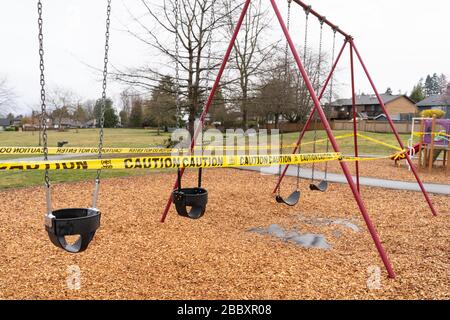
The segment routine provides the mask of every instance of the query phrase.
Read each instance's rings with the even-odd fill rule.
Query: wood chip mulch
[[[367,188],[361,189],[367,206],[398,276],[396,280],[389,280],[369,234],[347,186],[332,184],[328,193],[313,193],[307,190],[308,181],[302,184],[303,193],[301,203],[294,208],[277,205],[271,193],[276,178],[255,173],[228,169],[224,170],[205,171],[205,184],[210,192],[208,208],[205,218],[195,221],[179,218],[172,208],[166,224],[158,223],[174,177],[172,172],[139,177],[108,179],[102,183],[100,207],[103,213],[102,225],[88,251],[79,255],[66,254],[53,246],[48,239],[43,227],[43,214],[45,209],[43,188],[30,188],[0,192],[0,238],[2,245],[0,253],[0,299],[450,299],[450,196],[432,196],[440,216],[433,218],[421,194],[416,193]],[[265,227],[275,223],[287,229],[324,234],[332,246],[332,250],[307,249],[266,236],[248,232],[250,228]],[[55,208],[88,206],[91,198],[92,183],[60,184],[54,187]],[[312,218],[353,220],[360,228],[359,232],[337,225],[317,225],[304,223]],[[68,266],[79,265],[81,272],[81,290],[69,290],[67,286]],[[381,285],[380,289],[368,289],[369,269],[375,266],[382,269]],[[288,194],[295,185],[295,178],[287,178],[282,192]],[[184,182],[195,184],[195,172],[190,172]]]

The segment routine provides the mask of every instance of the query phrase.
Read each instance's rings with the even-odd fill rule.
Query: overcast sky
[[[312,6],[353,36],[380,90],[384,92],[390,86],[396,93],[409,91],[420,78],[434,72],[450,75],[450,1],[446,0],[379,0],[375,1],[341,0],[309,0]],[[46,67],[48,85],[71,89],[83,98],[98,98],[101,92],[100,76],[87,65],[102,68],[104,37],[105,0],[43,0],[44,7]],[[36,0],[2,0],[0,12],[0,77],[6,76],[17,95],[17,113],[38,105],[39,95],[39,83]],[[124,31],[124,27],[132,23],[128,10],[138,15],[144,11],[140,0],[113,0],[111,51],[111,61],[116,67],[137,66],[153,62],[157,58],[144,45]],[[339,72],[340,93],[343,97],[349,94],[347,59],[343,59]],[[302,44],[304,17],[300,9],[293,12],[294,28],[300,32],[293,35],[298,45]],[[110,84],[108,95],[116,99],[123,87],[118,84]],[[358,76],[358,91],[371,92],[368,83]],[[317,41],[317,25],[316,21],[312,25],[311,41]],[[331,32],[325,35],[326,49],[330,48]],[[273,36],[279,36],[279,27],[274,24]],[[285,12],[285,1],[279,0],[281,9]]]

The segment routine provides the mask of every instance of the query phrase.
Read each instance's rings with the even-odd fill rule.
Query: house
[[[81,122],[74,120],[66,118],[62,118],[64,119],[54,119],[52,124],[51,127],[53,127],[55,129],[71,129],[82,128],[82,126]]]
[[[450,120],[450,96],[442,95],[431,95],[422,101],[416,104],[420,112],[431,109],[437,109],[446,112],[446,118]]]
[[[81,128],[85,128],[89,129],[89,128],[93,129],[91,128],[96,128],[97,124],[96,121],[97,123],[96,119],[91,119],[93,120],[90,120],[84,123]]]
[[[17,128],[22,126],[22,124],[23,116],[21,115],[16,117],[15,117],[12,122],[12,126],[17,127]]]
[[[388,112],[394,120],[400,121],[401,120],[408,120],[418,113],[418,109],[415,104],[414,101],[405,95],[400,95],[382,94],[381,97]],[[375,95],[367,95],[363,94],[356,97],[356,106],[359,117],[370,120],[379,119],[382,114],[383,116],[383,111],[379,102]],[[353,118],[352,105],[352,98],[348,99],[340,99],[332,103],[331,120],[349,120]]]

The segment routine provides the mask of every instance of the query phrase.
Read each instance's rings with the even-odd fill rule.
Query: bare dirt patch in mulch
[[[362,190],[368,208],[398,275],[397,280],[388,280],[372,241],[347,186],[332,184],[327,194],[307,192],[307,181],[302,186],[304,191],[300,205],[293,208],[277,205],[270,193],[276,178],[255,173],[232,170],[207,170],[204,182],[210,192],[210,199],[206,216],[197,222],[179,218],[172,209],[166,225],[158,223],[174,174],[157,174],[149,176],[106,180],[102,184],[100,207],[103,213],[102,225],[88,251],[80,255],[67,254],[52,246],[43,228],[44,196],[42,187],[0,192],[0,236],[2,247],[0,254],[0,299],[75,299],[79,298],[94,299],[312,299],[450,299],[450,243],[449,196],[432,196],[441,216],[433,218],[421,195],[416,193],[366,188]],[[315,233],[324,235],[331,246],[332,250],[308,249],[264,235],[248,232],[251,228],[266,227],[275,223],[286,229],[296,229],[303,233]],[[54,199],[56,207],[73,207],[89,205],[93,183],[78,183],[54,186]],[[81,291],[67,290],[68,266],[77,265],[81,270]],[[344,226],[306,223],[316,218],[352,220],[362,231],[357,232]],[[369,291],[367,284],[369,276],[368,269],[376,266],[382,269],[381,289]],[[295,178],[287,178],[284,188],[287,194],[295,184]],[[195,175],[191,172],[188,177],[194,185]]]

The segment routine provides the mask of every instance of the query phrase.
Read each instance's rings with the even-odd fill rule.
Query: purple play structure
[[[436,121],[436,125],[435,132],[437,133],[441,132],[444,133],[448,136],[450,133],[450,119],[437,119]],[[424,127],[425,133],[423,141],[424,144],[431,144],[432,142],[432,136],[433,120],[425,120],[424,123]],[[447,139],[443,136],[441,137],[437,136],[435,140],[435,146],[440,146],[447,147],[449,143]]]

